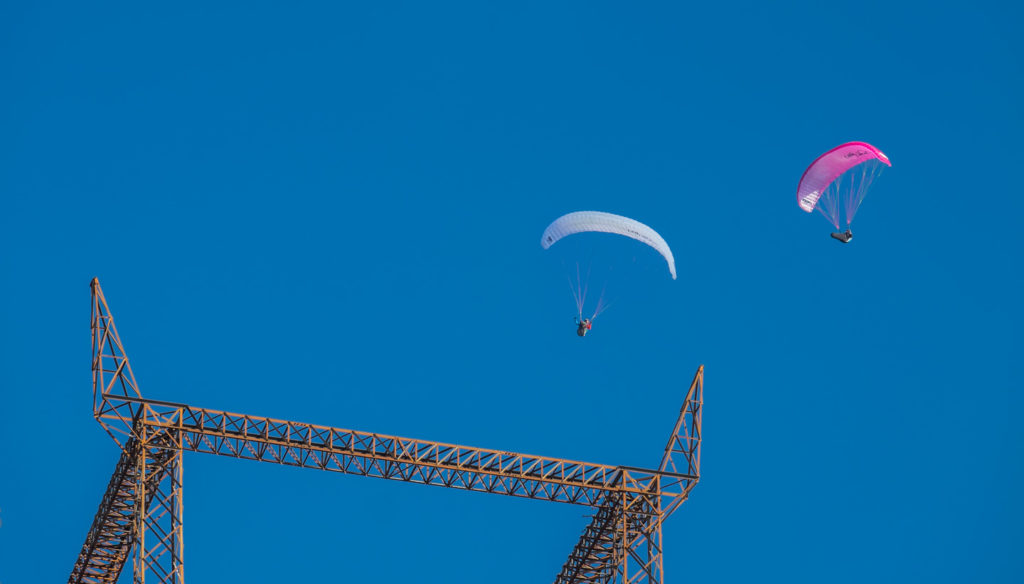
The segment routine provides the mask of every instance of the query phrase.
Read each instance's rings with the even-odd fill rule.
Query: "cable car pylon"
[[[595,511],[554,583],[665,584],[661,525],[686,499],[699,480],[703,378],[703,366],[699,367],[687,392],[657,469],[608,465],[449,444],[229,412],[143,398],[97,278],[92,280],[92,360],[94,417],[120,447],[121,454],[71,574],[68,583],[115,583],[131,556],[134,583],[184,584],[182,495],[183,485],[182,454],[189,451],[450,488],[590,506]]]

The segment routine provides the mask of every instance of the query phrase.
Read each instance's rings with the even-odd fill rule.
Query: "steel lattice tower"
[[[68,582],[73,583],[116,583],[130,555],[133,560],[133,583],[184,584],[183,484],[182,452],[191,451],[430,485],[590,506],[596,510],[554,583],[665,584],[661,525],[686,499],[699,480],[703,378],[703,365],[697,369],[657,469],[611,466],[398,437],[234,413],[142,398],[98,280],[92,279],[92,331],[93,415],[121,448],[120,457]]]

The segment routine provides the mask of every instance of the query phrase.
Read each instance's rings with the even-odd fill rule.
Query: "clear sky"
[[[706,364],[703,476],[690,500],[665,526],[665,570],[671,582],[1021,582],[1024,578],[1023,429],[1024,274],[1020,236],[1024,66],[1021,4],[1007,2],[697,3],[519,2],[501,9],[466,3],[8,2],[0,10],[0,367],[0,583],[61,581],[71,570],[119,453],[90,413],[89,280],[99,276],[145,396],[221,409],[462,444],[614,464],[654,466],[697,366]],[[544,582],[553,580],[585,525],[586,508],[187,454],[185,464],[186,571],[190,584],[232,581]],[[583,341],[573,334],[573,298],[538,244],[542,229],[559,214],[584,208],[626,214],[655,227],[673,248],[680,277],[641,275],[642,299],[618,301]],[[796,182],[815,155],[850,139],[873,142],[892,159],[857,214],[855,242],[844,246],[828,238],[829,223],[796,207]]]

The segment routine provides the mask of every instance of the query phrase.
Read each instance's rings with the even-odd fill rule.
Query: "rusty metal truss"
[[[557,577],[555,583],[664,584],[662,523],[683,503],[699,480],[703,381],[703,366],[699,367],[687,393],[657,470],[605,465],[434,442],[228,412],[142,398],[98,280],[92,280],[93,415],[123,450],[68,582],[74,583],[116,583],[129,556],[133,557],[133,581],[183,584],[182,453],[189,451],[430,485],[589,506],[596,511]]]

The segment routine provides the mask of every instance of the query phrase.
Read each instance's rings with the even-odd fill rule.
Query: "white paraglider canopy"
[[[633,219],[609,213],[594,211],[581,211],[569,213],[558,218],[547,227],[542,235],[541,244],[545,250],[561,239],[569,235],[585,232],[601,232],[622,235],[647,244],[663,256],[667,263],[672,278],[676,280],[676,272],[673,254],[665,240],[656,232],[648,226]]]

